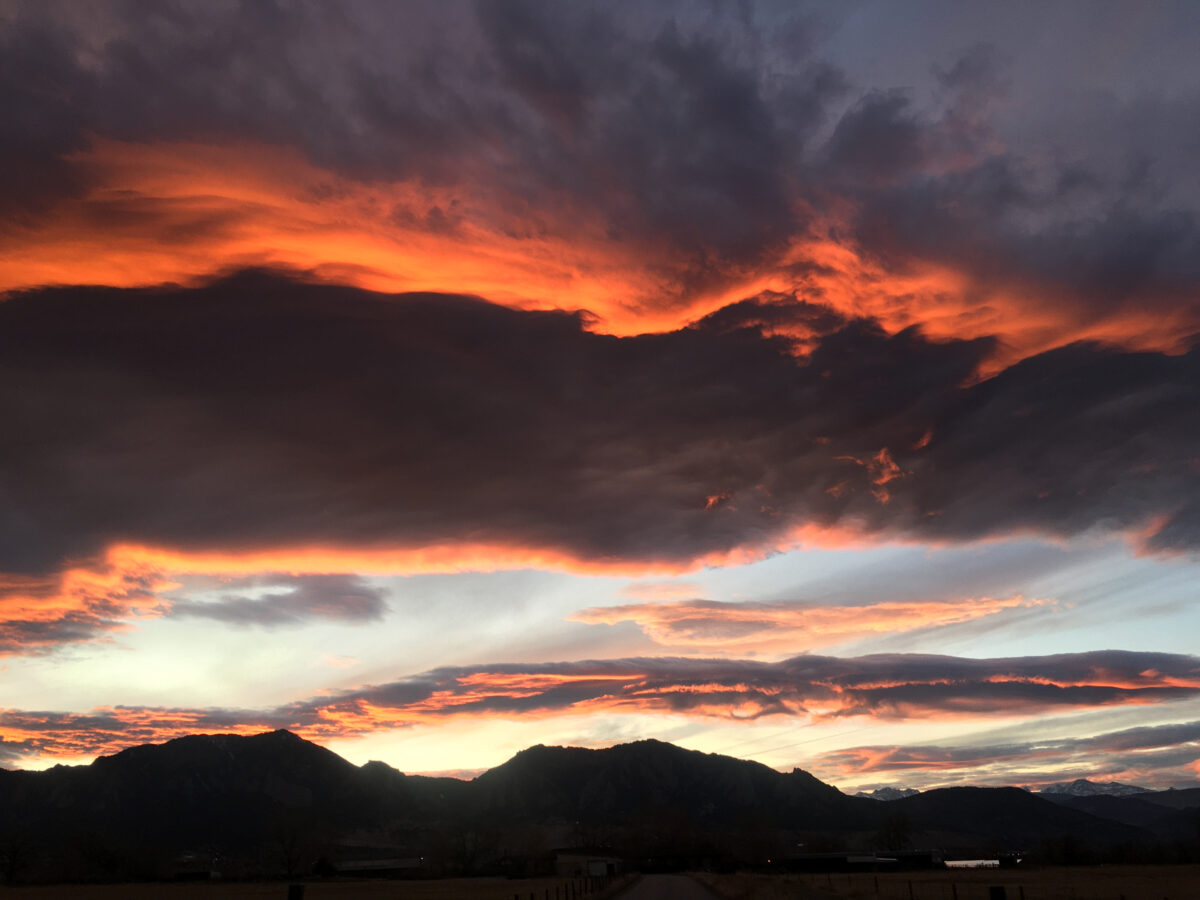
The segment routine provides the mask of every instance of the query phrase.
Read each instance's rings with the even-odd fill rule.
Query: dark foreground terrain
[[[944,872],[832,875],[698,874],[694,876],[652,875],[617,883],[582,900],[872,900],[990,900],[992,888],[1005,887],[1005,900],[1195,900],[1200,897],[1200,866],[1115,866],[1111,867],[1050,867],[1020,871]],[[521,900],[544,900],[545,892],[563,884],[561,879],[512,880],[499,877],[426,881],[387,881],[306,883],[304,900]],[[0,897],[16,900],[261,900],[287,900],[287,883],[207,884],[160,884],[70,885],[0,888]]]
[[[991,890],[1003,886],[1005,900],[1197,900],[1200,896],[1200,866],[1088,866],[1080,867],[1043,867],[1018,870],[949,871],[879,874],[870,873],[775,876],[743,874],[717,876],[701,874],[699,878],[725,900],[765,900],[837,898],[853,900],[991,900]]]
[[[958,788],[930,791],[890,802],[850,797],[798,769],[785,774],[756,763],[645,741],[599,750],[535,746],[470,782],[406,775],[380,762],[357,766],[286,731],[253,736],[195,736],[127,750],[88,765],[33,772],[0,772],[0,883],[204,880],[218,873],[224,882],[321,876],[331,880],[353,871],[369,877],[420,879],[485,875],[525,878],[560,875],[591,862],[612,871],[754,870],[811,871],[815,853],[834,858],[820,864],[839,872],[854,867],[849,856],[929,847],[960,857],[1015,855],[1039,863],[1200,862],[1200,791],[1179,791],[1095,800],[1050,799],[1015,788]]]

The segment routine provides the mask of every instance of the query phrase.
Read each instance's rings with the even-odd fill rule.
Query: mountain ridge
[[[501,860],[530,860],[561,846],[609,846],[635,858],[761,861],[794,854],[798,846],[869,851],[917,845],[990,853],[1068,837],[1082,847],[1101,848],[1162,839],[1185,827],[1192,799],[1185,790],[1158,807],[1139,794],[1143,807],[1100,810],[1073,807],[1017,788],[942,788],[886,802],[849,796],[798,768],[786,774],[759,763],[648,740],[599,749],[535,745],[471,780],[406,774],[378,760],[357,766],[329,750],[286,731],[251,735],[188,735],[160,744],[131,747],[80,766],[59,766],[39,772],[0,771],[0,806],[59,876],[87,880],[161,876],[180,855],[207,854],[249,877],[271,871],[285,847],[289,875],[296,860],[362,858],[418,858],[441,874],[495,871]],[[1093,798],[1119,804],[1128,798]]]

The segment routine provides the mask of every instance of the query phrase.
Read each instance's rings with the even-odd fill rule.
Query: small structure
[[[409,878],[417,877],[421,872],[424,864],[421,857],[403,858],[363,859],[342,861],[334,865],[336,873],[341,876],[371,878],[384,878],[391,879],[408,877]]]
[[[221,879],[222,875],[218,868],[219,860],[211,854],[193,851],[181,853],[175,857],[170,866],[168,877],[175,881],[216,881]]]
[[[554,871],[556,876],[569,878],[589,876],[594,877],[615,876],[624,873],[624,862],[611,848],[593,847],[580,847],[578,848],[562,848],[554,851]]]
[[[939,850],[909,850],[905,851],[890,851],[883,854],[875,853],[849,852],[809,853],[792,856],[780,861],[784,869],[800,872],[835,872],[913,870],[933,869],[941,866],[943,858]]]

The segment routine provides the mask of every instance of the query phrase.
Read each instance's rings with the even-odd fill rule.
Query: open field
[[[989,888],[1003,885],[1006,900],[1200,900],[1200,866],[1106,866],[1102,867],[1054,867],[1023,869],[936,871],[886,874],[850,873],[787,875],[700,875],[696,877],[730,900],[780,900],[797,896],[801,887],[819,890],[831,896],[856,900],[990,900]]]
[[[459,879],[381,881],[377,880],[309,882],[305,884],[304,900],[477,900],[604,900],[629,882],[619,879],[605,888],[596,883],[590,892],[584,879],[549,878],[537,879],[471,878]],[[61,885],[0,888],[0,899],[10,900],[288,900],[288,884],[284,882],[228,883],[176,883],[96,885]]]
[[[991,900],[988,889],[1003,885],[1006,900],[1200,900],[1200,866],[1115,866],[1111,867],[1053,867],[1018,870],[938,871],[882,874],[852,873],[789,875],[736,874],[726,875],[698,874],[695,878],[729,900],[793,900],[797,897],[827,896],[852,900]],[[304,900],[546,900],[557,896],[559,900],[606,900],[630,882],[621,880],[605,889],[585,894],[581,880],[558,879],[471,878],[422,881],[331,881],[306,883]],[[224,900],[287,900],[288,884],[276,883],[238,883],[71,885],[0,888],[0,900]]]

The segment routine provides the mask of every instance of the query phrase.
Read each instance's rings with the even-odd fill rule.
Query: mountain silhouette
[[[1137,827],[1163,841],[1188,841],[1200,836],[1200,788],[1154,792],[1148,791],[1125,795],[1090,795],[1044,794],[1047,799],[1064,806],[1110,820]]]
[[[52,878],[164,877],[186,860],[210,859],[232,872],[277,874],[308,870],[315,859],[412,858],[432,873],[483,871],[544,855],[556,846],[602,844],[628,855],[676,859],[766,860],[796,853],[796,846],[872,850],[890,841],[943,848],[1026,848],[1058,837],[1096,848],[1175,835],[1195,815],[1200,799],[1185,791],[1069,799],[1071,806],[1015,788],[953,788],[934,790],[887,802],[845,795],[800,769],[785,774],[760,764],[648,740],[601,749],[534,746],[470,781],[405,774],[379,761],[356,766],[334,753],[284,730],[252,736],[198,735],[131,748],[85,765],[32,772],[0,770],[0,840],[23,846]],[[1086,805],[1097,801],[1143,804],[1118,811]]]
[[[1086,843],[1101,845],[1136,840],[1143,836],[1136,827],[1052,803],[1017,787],[955,787],[931,790],[889,802],[887,809],[906,815],[914,827],[935,834],[942,839],[939,843],[972,843],[979,845],[990,843],[1013,848],[1025,848],[1056,836],[1070,835]]]
[[[645,740],[600,750],[538,746],[522,751],[509,761],[479,776],[472,784],[479,810],[503,814],[519,821],[577,820],[586,818],[605,825],[620,824],[651,810],[674,809],[701,825],[751,819],[773,825],[807,828],[853,825],[869,819],[856,801],[799,769],[785,775],[762,764],[688,750],[655,740]]]

